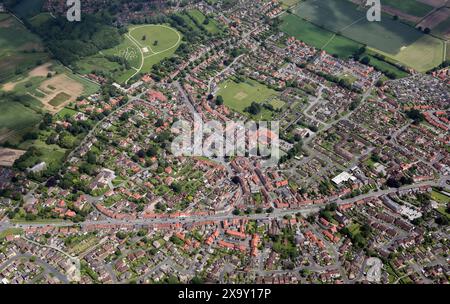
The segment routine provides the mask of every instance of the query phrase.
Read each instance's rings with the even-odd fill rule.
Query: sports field
[[[121,44],[111,49],[101,51],[99,54],[85,58],[77,62],[77,66],[82,73],[90,73],[91,71],[98,70],[110,73],[117,82],[122,83],[126,83],[133,77],[139,73],[149,72],[154,64],[158,63],[165,58],[172,56],[180,44],[183,36],[174,29],[165,25],[141,25],[130,27],[128,33],[124,35],[124,39]],[[126,69],[118,63],[108,60],[105,55],[122,57],[127,60],[131,68]]]
[[[243,82],[237,82],[233,80],[228,80],[222,83],[217,94],[223,97],[225,105],[236,111],[246,115],[250,114],[245,112],[245,109],[250,106],[253,101],[261,104],[265,103],[269,103],[276,108],[280,108],[285,104],[277,98],[277,92],[251,79],[247,79]],[[264,120],[267,120],[271,118],[271,110],[263,109],[257,118]]]
[[[359,8],[351,2],[344,0],[306,0],[298,5],[294,10],[295,15],[329,31],[340,34],[353,40],[366,45],[404,64],[422,72],[426,71],[440,64],[443,60],[443,41],[425,34],[405,24],[394,20],[390,17],[384,16],[381,22],[369,22],[366,17],[366,10]],[[329,44],[333,44],[332,40]]]

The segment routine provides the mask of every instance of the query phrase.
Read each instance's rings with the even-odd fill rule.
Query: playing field
[[[366,10],[359,8],[351,2],[344,0],[306,0],[298,5],[294,10],[296,15],[318,26],[335,33],[339,33],[344,36],[377,50],[388,56],[422,72],[426,71],[440,64],[443,60],[443,41],[425,34],[409,26],[384,15],[381,22],[368,22],[366,15]]]
[[[217,94],[222,96],[225,104],[232,109],[243,114],[248,115],[244,110],[251,105],[252,102],[257,102],[262,104],[266,102],[272,104],[275,108],[279,108],[283,106],[282,101],[276,99],[277,92],[251,79],[246,79],[246,82],[236,82],[233,80],[228,80],[222,83]],[[265,119],[270,119],[271,115],[270,111],[265,110],[261,112],[258,118]]]
[[[111,49],[101,51],[99,54],[85,58],[77,62],[77,66],[82,73],[90,73],[95,70],[105,72],[112,75],[115,80],[120,83],[125,83],[134,76],[140,73],[149,72],[153,65],[168,57],[172,56],[180,44],[182,36],[174,29],[165,25],[140,25],[131,27],[126,35],[125,33],[123,42],[119,45]],[[131,67],[128,69],[116,62],[109,60],[106,56],[117,56],[126,59]]]

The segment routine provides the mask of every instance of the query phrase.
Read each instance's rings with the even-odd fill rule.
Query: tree
[[[157,41],[156,39],[153,44],[153,46],[157,46],[159,43],[158,39]]]
[[[250,106],[245,109],[245,111],[253,115],[256,115],[260,113],[261,111],[261,106],[260,104],[256,102],[252,102]]]
[[[216,105],[220,106],[224,104],[224,101],[222,96],[220,94],[218,97],[217,95],[216,101]]]
[[[181,193],[182,189],[182,186],[181,185],[177,183],[173,183],[171,186],[172,190],[176,193]]]
[[[415,109],[412,109],[406,112],[407,117],[413,120],[416,124],[421,122],[425,120],[424,116],[419,110]]]
[[[142,41],[145,41],[146,39],[146,35],[143,35],[142,37]]]
[[[152,145],[147,151],[146,153],[147,157],[155,157],[157,154],[157,149],[156,147]]]
[[[360,62],[365,65],[368,65],[370,62],[370,58],[367,56],[366,56],[362,58]]]
[[[87,162],[90,164],[96,164],[97,162],[97,158],[96,154],[91,151],[90,150],[87,154]]]

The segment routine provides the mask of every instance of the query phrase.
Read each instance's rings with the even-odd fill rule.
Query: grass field
[[[41,108],[42,106],[38,101],[31,97],[26,96],[20,101],[16,101],[9,98],[0,98],[0,142],[2,137],[8,134],[12,131],[19,131],[31,127],[35,125],[41,120],[42,116]]]
[[[209,19],[209,23],[207,24],[203,24],[204,22],[206,18],[206,16],[200,11],[196,9],[188,11],[188,15],[195,20],[198,24],[202,24],[207,31],[212,34],[216,34],[220,32],[220,29],[218,23],[213,19]]]
[[[426,71],[440,64],[444,60],[443,51],[443,41],[425,34],[407,25],[395,20],[388,16],[383,15],[382,22],[369,22],[366,17],[366,10],[356,8],[358,7],[349,1],[343,0],[306,0],[298,5],[294,10],[295,15],[308,21],[331,32],[338,33],[373,49],[421,72]],[[325,35],[322,28],[319,34],[321,36]],[[298,31],[306,31],[299,26]],[[296,29],[291,29],[292,33]],[[329,43],[332,45],[333,41]]]
[[[47,60],[48,58],[48,54],[44,52],[42,44],[39,38],[30,32],[15,18],[8,14],[0,14],[0,83],[5,81],[13,77],[17,74],[29,69]]]
[[[385,73],[389,72],[394,74],[396,78],[403,78],[408,76],[410,75],[406,72],[389,63],[378,59],[369,54],[370,61],[370,65]]]
[[[340,57],[348,57],[355,53],[362,45],[345,37],[336,35],[329,31],[321,28],[295,15],[287,14],[282,18],[283,22],[280,28],[283,32],[319,49],[323,49],[329,53],[337,55]]]
[[[447,196],[439,192],[433,190],[431,193],[431,198],[437,202],[442,204],[446,204],[450,203],[450,197]]]
[[[172,56],[180,44],[182,36],[174,29],[165,25],[142,25],[130,27],[128,34],[125,34],[123,42],[119,45],[111,49],[101,51],[99,54],[85,58],[76,63],[80,73],[90,73],[93,71],[102,71],[110,74],[114,80],[120,83],[125,83],[135,75],[139,73],[149,72],[154,64],[158,63],[165,58]],[[105,56],[116,56],[121,57],[127,60],[131,68],[127,69],[118,63],[108,60]]]
[[[277,92],[251,79],[248,79],[244,82],[239,83],[232,80],[228,80],[222,83],[217,94],[223,97],[225,105],[236,111],[248,116],[250,114],[244,111],[245,109],[250,106],[252,102],[262,103],[267,102],[271,103],[275,108],[279,108],[283,106],[277,98]],[[252,118],[256,119],[267,120],[271,118],[272,112],[266,109],[263,109],[260,114]]]
[[[300,2],[302,0],[281,0],[281,4],[284,8],[288,8],[293,6]]]
[[[413,0],[383,0],[381,4],[386,5],[399,10],[410,15],[411,15],[419,17],[423,17],[433,10],[433,7],[419,1]]]

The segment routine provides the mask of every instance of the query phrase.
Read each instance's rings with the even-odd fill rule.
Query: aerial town
[[[65,21],[66,1],[45,0],[38,12],[22,13],[28,0],[6,2],[0,8],[0,31],[15,22],[18,30],[34,28],[43,46],[22,55],[41,58],[36,66],[16,68],[11,77],[0,76],[1,83],[0,122],[0,282],[4,284],[100,284],[213,283],[306,284],[449,284],[450,272],[450,71],[448,59],[425,71],[404,59],[389,59],[387,51],[381,56],[369,42],[348,40],[346,29],[334,34],[325,46],[316,44],[305,29],[295,35],[289,28],[304,3],[306,7],[311,0],[230,0],[115,2],[104,16],[111,24],[98,26],[105,36],[112,27],[122,41],[118,45],[103,47],[92,53],[78,54],[74,33],[73,49],[49,34],[38,34],[58,18]],[[266,166],[261,155],[208,156],[174,155],[172,148],[174,123],[182,121],[192,124],[212,122],[250,121],[279,121],[280,160],[274,166]],[[102,1],[82,1],[81,16],[101,14]],[[29,110],[39,119],[14,130],[18,122],[24,123]],[[415,34],[447,43],[450,35],[438,39],[412,28]],[[361,1],[333,0],[348,5],[360,5]],[[450,34],[450,8],[447,2],[448,22],[446,34]],[[433,34],[443,27],[429,25]],[[8,113],[8,106],[24,107]],[[9,123],[6,114],[19,116]],[[390,19],[407,18],[406,12]],[[86,17],[82,22],[101,22]]]

